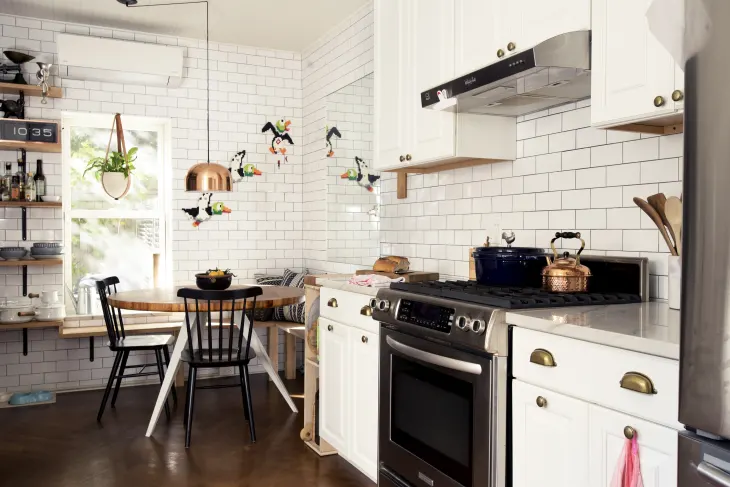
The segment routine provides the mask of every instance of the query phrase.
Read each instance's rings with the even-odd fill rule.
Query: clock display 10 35
[[[38,122],[10,119],[2,119],[0,122],[0,140],[23,142],[36,142],[57,143],[58,139],[58,124],[50,122]]]

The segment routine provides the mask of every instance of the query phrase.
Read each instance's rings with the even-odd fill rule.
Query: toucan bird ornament
[[[333,128],[326,127],[326,143],[328,151],[327,153],[327,157],[334,157],[334,152],[332,143],[331,139],[334,135],[338,138],[342,137],[339,131],[336,126],[332,127]]]
[[[215,215],[221,215],[225,213],[231,213],[231,209],[227,207],[221,202],[217,202],[211,205],[212,193],[203,193],[198,200],[198,206],[194,208],[184,208],[182,209],[193,222],[193,227],[198,228],[203,223],[208,221]]]
[[[291,121],[281,119],[273,124],[271,122],[267,122],[262,129],[262,134],[271,131],[273,135],[269,151],[273,154],[279,154],[286,155],[287,150],[283,142],[287,142],[291,145],[295,145],[289,133]]]

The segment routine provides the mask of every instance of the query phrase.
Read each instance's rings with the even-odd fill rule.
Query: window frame
[[[73,289],[72,274],[72,219],[77,218],[159,219],[160,225],[160,256],[157,285],[163,287],[171,285],[173,272],[172,259],[172,198],[173,194],[172,179],[173,172],[172,161],[172,121],[168,118],[162,118],[131,116],[123,116],[124,130],[155,131],[159,133],[159,147],[162,169],[158,182],[158,196],[159,206],[157,210],[71,209],[71,192],[70,169],[71,127],[109,128],[110,132],[113,115],[97,113],[69,112],[63,111],[62,116],[62,206],[64,222],[64,245],[67,257],[63,264],[64,283],[69,289]]]

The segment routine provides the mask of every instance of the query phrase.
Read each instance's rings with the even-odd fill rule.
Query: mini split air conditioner
[[[183,77],[183,49],[179,47],[151,44],[113,39],[64,34],[59,34],[57,43],[60,66],[63,78],[82,80],[111,82],[153,86],[179,87]]]

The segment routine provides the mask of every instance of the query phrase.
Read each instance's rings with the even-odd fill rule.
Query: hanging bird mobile
[[[381,176],[370,174],[368,165],[366,164],[364,160],[356,156],[355,161],[357,166],[357,170],[353,168],[349,169],[339,177],[343,179],[347,179],[351,181],[356,181],[356,183],[370,192],[374,191],[373,186]]]
[[[333,147],[331,139],[333,135],[340,139],[342,137],[339,131],[336,126],[331,128],[331,129],[326,125],[326,145],[328,150],[327,157],[334,157],[334,152]]]
[[[267,122],[262,129],[262,134],[271,131],[273,135],[269,151],[275,155],[283,155],[285,161],[288,159],[286,155],[287,149],[284,143],[287,142],[291,145],[295,145],[289,133],[291,122],[292,121],[281,119],[274,123]],[[280,167],[281,163],[281,158],[277,162],[277,166]]]
[[[195,208],[183,208],[182,211],[184,211],[193,222],[193,227],[198,228],[201,224],[210,220],[215,215],[221,215],[225,213],[231,213],[231,209],[225,206],[223,202],[218,202],[211,204],[212,193],[203,193],[198,200],[198,206]]]
[[[232,163],[229,170],[233,178],[233,182],[236,183],[243,181],[247,177],[259,176],[263,174],[260,170],[258,170],[254,164],[249,163],[244,165],[244,161],[246,156],[246,151],[242,150],[234,155],[234,156],[231,160]],[[238,168],[234,169],[235,162],[238,162]]]

